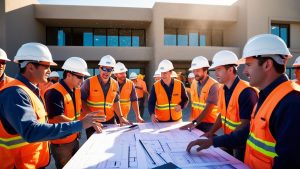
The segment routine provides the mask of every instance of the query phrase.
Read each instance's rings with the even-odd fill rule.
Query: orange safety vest
[[[110,78],[110,86],[106,97],[104,97],[104,94],[100,83],[97,76],[94,76],[90,78],[90,91],[89,95],[87,99],[87,105],[92,112],[96,112],[101,110],[105,112],[98,115],[106,115],[106,121],[107,121],[111,120],[114,116],[114,110],[113,108],[114,100],[118,92],[118,85],[116,81],[114,79]]]
[[[144,97],[144,92],[147,91],[146,83],[142,80],[141,79],[137,79],[135,83],[135,87],[136,86],[143,88],[144,89],[136,88],[137,97],[141,99],[142,98]]]
[[[240,80],[236,86],[229,101],[227,109],[226,110],[225,93],[223,87],[224,85],[221,86],[219,90],[219,111],[221,114],[222,122],[222,126],[225,134],[228,134],[235,130],[237,126],[239,126],[241,123],[239,113],[239,106],[238,101],[240,93],[246,88],[250,86],[249,85],[248,82],[241,80]]]
[[[78,120],[80,116],[81,106],[81,95],[80,90],[79,88],[75,88],[74,92],[75,94],[75,104],[76,106],[74,110],[74,106],[72,98],[68,92],[64,87],[64,86],[59,83],[56,83],[47,90],[54,89],[61,93],[63,97],[64,101],[64,116],[69,117],[67,118],[73,119],[70,121],[73,121]],[[72,142],[77,138],[78,134],[79,133],[75,133],[71,135],[61,139],[53,140],[52,139],[51,143],[56,144],[64,144]],[[65,121],[60,121],[53,119],[49,119],[49,123],[58,123],[63,122]]]
[[[0,121],[0,163],[1,161],[0,168],[3,169],[10,169],[15,167],[24,169],[24,168],[28,169],[45,167],[49,163],[50,157],[49,149],[47,141],[30,143],[26,142],[18,133],[13,135],[8,133]],[[40,123],[46,123],[46,112],[43,104],[39,98],[24,84],[18,80],[13,80],[13,81],[5,85],[1,90],[11,87],[16,86],[23,89],[27,94],[29,96],[31,104],[37,118]],[[14,111],[10,113],[15,113]]]
[[[251,117],[250,128],[250,132],[247,140],[245,156],[244,162],[252,169],[261,169],[259,168],[267,169],[271,169],[274,163],[274,159],[277,155],[275,151],[276,141],[272,135],[269,128],[270,118],[276,105],[289,93],[294,90],[300,91],[300,87],[296,84],[290,81],[288,81],[281,84],[272,91],[263,103],[256,114],[255,113],[256,108],[255,107]]]
[[[6,76],[4,73],[4,80],[2,81],[0,81],[0,89],[6,84],[14,80],[14,78],[10,78],[12,77]]]
[[[193,81],[191,87],[191,100],[192,108],[191,112],[190,119],[193,120],[197,119],[205,108],[206,106],[206,101],[209,95],[209,92],[211,88],[213,85],[218,83],[217,81],[210,77],[208,77],[208,79],[204,86],[203,87],[200,94],[200,98],[198,95],[198,85],[196,80]],[[202,121],[202,122],[213,123],[215,122],[218,115],[218,109],[217,105],[215,105],[211,113],[207,114],[207,115]]]
[[[47,82],[43,83],[39,83],[38,86],[40,90],[40,94],[43,99],[44,99],[44,96],[48,88],[50,88],[51,84],[52,85],[54,84],[51,82]]]
[[[155,116],[156,115],[158,120],[161,121],[177,121],[181,119],[182,117],[182,111],[176,112],[175,110],[175,106],[179,104],[181,101],[181,83],[179,80],[175,79],[174,80],[174,85],[172,94],[171,101],[168,100],[168,97],[166,92],[164,88],[161,83],[161,80],[154,83],[154,86],[156,97]]]
[[[132,90],[133,82],[131,80],[127,79],[126,80],[126,81],[122,88],[120,92],[120,103],[123,116],[127,119],[128,114],[130,110],[131,105],[131,101],[130,98]]]

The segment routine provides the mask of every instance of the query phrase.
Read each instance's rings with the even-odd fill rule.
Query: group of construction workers
[[[26,43],[20,47],[14,59],[19,66],[19,72],[14,79],[4,74],[6,63],[10,61],[4,51],[0,48],[0,169],[21,168],[43,168],[47,166],[50,158],[49,151],[53,154],[56,167],[61,168],[69,161],[79,148],[79,137],[81,130],[85,129],[88,139],[94,132],[101,133],[103,124],[113,124],[128,125],[133,124],[127,118],[131,108],[135,113],[137,123],[144,123],[143,115],[145,99],[144,95],[148,95],[148,109],[152,123],[165,122],[182,122],[182,110],[187,107],[189,100],[191,104],[190,122],[179,129],[191,131],[197,129],[204,132],[203,137],[187,144],[187,151],[193,153],[192,147],[197,146],[196,152],[211,146],[220,147],[242,161],[251,168],[300,168],[300,160],[296,157],[300,149],[299,143],[300,137],[297,133],[299,127],[300,93],[300,56],[293,65],[295,70],[296,82],[289,80],[285,74],[285,70],[288,59],[292,57],[284,41],[279,36],[268,34],[262,34],[250,38],[244,47],[242,58],[238,59],[237,55],[231,51],[221,50],[214,55],[211,66],[205,56],[196,56],[192,61],[188,78],[191,88],[186,88],[183,82],[177,79],[172,62],[166,59],[161,61],[153,76],[155,81],[149,94],[145,83],[133,71],[126,79],[127,68],[123,63],[118,62],[110,55],[103,56],[99,63],[99,74],[85,80],[85,76],[90,76],[87,63],[81,57],[70,57],[63,64],[63,77],[60,81],[57,72],[51,72],[49,67],[56,65],[49,50],[45,45],[38,43]],[[243,72],[248,78],[248,82],[240,79],[237,73],[237,69],[240,64],[246,64]],[[209,76],[208,70],[215,70],[216,80]],[[216,131],[222,127],[224,135],[215,136]]]

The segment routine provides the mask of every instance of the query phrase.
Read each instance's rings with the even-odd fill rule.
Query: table
[[[134,169],[153,168],[171,162],[180,167],[189,169],[210,168],[230,169],[233,168],[248,168],[246,165],[220,149],[212,146],[208,149],[196,152],[196,147],[193,148],[191,154],[186,152],[186,148],[189,142],[198,138],[203,132],[195,129],[190,132],[185,130],[179,130],[178,128],[187,122],[173,123],[159,123],[155,124],[149,123],[138,124],[138,126],[133,128],[126,126],[121,127],[114,125],[109,125],[99,134],[93,134],[71,159],[64,168],[67,169],[79,169],[86,168],[91,169],[95,168],[112,169],[121,169],[125,168]]]

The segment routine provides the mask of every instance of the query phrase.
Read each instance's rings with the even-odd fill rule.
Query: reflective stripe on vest
[[[270,122],[270,118],[275,108],[282,99],[288,94],[293,91],[300,91],[300,86],[296,84],[291,81],[286,81],[277,86],[267,97],[260,107],[255,114],[256,106],[251,116],[250,127],[250,132],[247,140],[246,147],[245,157],[244,161],[249,167],[254,169],[258,169],[262,168],[271,169],[274,163],[274,157],[278,156],[275,151],[276,141],[271,132],[269,126]]]
[[[7,149],[12,149],[24,146],[25,145],[30,144],[24,140],[21,136],[15,136],[17,137],[5,138],[0,138],[0,147],[5,147]]]
[[[232,129],[230,130],[235,130],[235,128],[239,126],[241,123],[242,122],[235,122],[228,119],[226,119],[226,117],[222,115],[221,114],[222,124],[222,125],[227,126],[225,127]]]
[[[98,79],[98,76],[94,76],[89,79],[90,84],[89,88],[90,87],[89,95],[87,99],[87,105],[92,112],[102,111],[104,111],[98,114],[101,115],[106,115],[106,121],[107,121],[111,120],[114,116],[114,113],[113,106],[115,98],[118,92],[118,85],[116,81],[114,79],[110,78],[110,84],[109,89],[107,93],[106,97],[105,97],[100,83]]]
[[[182,117],[182,111],[176,112],[174,108],[177,105],[181,102],[181,88],[182,82],[181,82],[178,80],[174,79],[174,86],[173,88],[171,100],[169,102],[167,94],[164,88],[161,83],[161,81],[158,81],[154,83],[154,87],[156,96],[155,115],[156,115],[158,120],[161,121],[176,121],[181,119]]]
[[[190,89],[191,95],[191,104],[192,108],[190,116],[190,120],[194,120],[198,118],[201,114],[204,109],[205,109],[206,105],[206,101],[209,95],[209,92],[212,86],[218,83],[217,82],[217,81],[212,78],[208,76],[208,78],[206,82],[201,91],[200,95],[198,95],[198,81],[194,80],[193,81],[191,85],[191,91]],[[211,112],[204,117],[202,121],[202,122],[213,123],[215,122],[218,115],[218,110],[217,106],[214,106]]]

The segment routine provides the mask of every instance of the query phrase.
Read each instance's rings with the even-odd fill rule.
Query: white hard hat
[[[271,34],[260,34],[262,35],[257,35],[249,39],[246,44],[243,50],[243,53],[242,58],[239,63],[243,63],[245,59],[245,58],[250,57],[264,55],[274,55],[275,58],[277,54],[278,55],[287,56],[287,58],[291,58],[292,56],[284,41],[278,36]]]
[[[7,56],[6,52],[0,48],[0,60],[10,61]]]
[[[172,62],[168,60],[163,60],[159,63],[158,68],[158,70],[161,72],[166,72],[174,69]]]
[[[56,77],[60,78],[58,77],[60,77],[58,73],[56,71],[52,71],[49,76],[49,78]]]
[[[188,78],[195,78],[195,77],[194,73],[189,73],[188,76]]]
[[[134,72],[132,72],[129,77],[129,79],[137,79],[137,74]]]
[[[90,73],[88,71],[87,65],[85,61],[82,58],[78,57],[71,57],[67,59],[64,63],[62,67],[62,69],[73,72],[75,72],[88,76],[90,76]]]
[[[113,67],[113,69],[116,63],[115,59],[110,55],[106,55],[102,57],[98,65],[103,66]]]
[[[213,58],[211,67],[208,69],[213,69],[219,66],[229,65],[233,64],[238,65],[238,58],[235,53],[232,52],[227,50],[222,50],[218,52],[214,55],[214,57]]]
[[[53,61],[52,56],[47,46],[44,45],[40,43],[36,43],[32,42],[31,43],[27,43],[22,45],[18,50],[16,55],[14,59],[14,62],[19,63],[19,61],[32,61],[43,62],[47,62],[51,64],[49,65],[58,65],[54,62]]]
[[[210,67],[209,63],[207,59],[208,58],[206,58],[202,56],[198,56],[196,57],[192,60],[191,67],[190,66],[189,71],[193,71],[192,70],[206,67]]]
[[[171,76],[173,78],[177,78],[178,76],[176,72],[174,71],[172,71]]]
[[[120,62],[116,63],[116,64],[114,68],[114,72],[112,73],[122,73],[128,71],[124,64]]]
[[[154,77],[161,77],[161,74],[159,70],[156,70],[153,76]]]
[[[293,64],[293,67],[299,67],[300,65],[300,56],[298,56]]]

